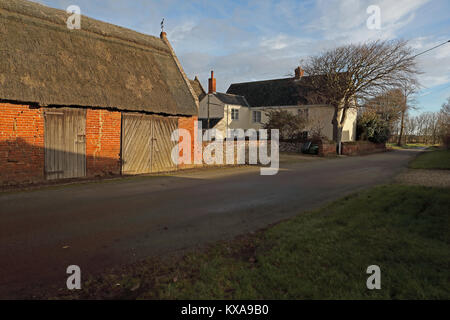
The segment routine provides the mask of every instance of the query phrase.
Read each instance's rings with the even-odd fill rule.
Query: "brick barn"
[[[171,161],[170,154],[177,142],[171,141],[171,132],[178,127],[193,131],[198,112],[198,100],[165,34],[161,33],[160,39],[82,16],[81,29],[69,30],[66,24],[69,14],[31,2],[19,0],[0,1],[0,185],[41,182],[47,180],[126,174],[138,174],[174,170],[178,167]]]

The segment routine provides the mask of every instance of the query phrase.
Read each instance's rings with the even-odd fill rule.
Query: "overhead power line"
[[[413,56],[414,58],[418,56],[428,52],[444,45],[448,43],[450,43],[450,40],[447,41],[442,43],[434,47],[433,47]],[[430,94],[434,94],[441,91],[442,90],[449,88],[449,86],[445,86],[445,87],[438,89],[433,92],[429,92],[428,94],[424,95],[425,96]]]
[[[414,58],[418,56],[428,52],[435,49],[448,43],[450,43],[450,40],[447,41],[436,46],[426,50],[418,54],[417,54],[414,56],[412,57]]]

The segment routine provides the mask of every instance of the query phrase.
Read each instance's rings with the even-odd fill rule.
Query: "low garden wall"
[[[385,152],[387,150],[386,147],[385,143],[373,143],[369,141],[357,141],[355,142],[346,142],[342,143],[342,154],[345,155],[351,156],[356,155],[361,155],[381,152]]]
[[[383,152],[387,151],[385,144],[381,143],[378,144],[367,141],[357,141],[355,142],[346,142],[342,143],[342,155],[352,156]],[[318,155],[322,157],[332,156],[336,156],[337,152],[336,147],[336,143],[332,141],[314,141],[313,144],[317,144],[319,148]],[[303,143],[299,142],[279,142],[279,152],[302,153],[301,151]],[[263,142],[261,141],[258,142],[254,141],[245,141],[245,153],[247,161],[249,148],[252,144],[255,148]],[[226,147],[226,142],[223,142],[224,158],[223,163],[226,163],[225,156],[231,152]],[[235,141],[234,143],[234,155],[230,155],[237,163],[237,146]],[[203,145],[204,149],[209,143],[204,141]],[[267,147],[270,155],[270,140]]]
[[[373,143],[369,141],[356,141],[354,142],[342,142],[342,155],[352,156],[368,154],[374,153],[383,152],[387,151],[385,143]],[[334,156],[337,154],[336,149],[336,143],[334,142],[322,141],[318,143],[319,147],[319,156],[325,157],[328,156]]]
[[[256,157],[256,163],[251,164],[259,164],[259,148],[262,147],[266,148],[268,157],[271,153],[271,145],[270,141],[247,141],[249,140],[238,143],[236,140],[232,142],[228,141],[217,142],[219,141],[209,142],[202,142],[202,150],[197,155],[197,161],[201,163],[195,166],[220,165],[232,165],[247,164],[251,163],[250,159],[250,150],[252,150],[252,154]],[[220,149],[222,149],[222,158],[219,156],[216,157],[215,152]],[[240,160],[238,156],[240,152],[242,152]],[[233,146],[230,149],[229,146]]]
[[[318,144],[319,148],[318,153],[318,155],[322,157],[331,156],[336,156],[336,143],[334,142],[323,141],[319,141]]]

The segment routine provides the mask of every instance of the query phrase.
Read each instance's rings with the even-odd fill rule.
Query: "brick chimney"
[[[216,92],[216,79],[214,77],[214,73],[215,72],[211,71],[211,78],[209,79],[208,86],[208,94],[210,94]]]
[[[167,40],[167,33],[163,31],[163,32],[160,33],[160,38],[163,40]]]
[[[295,71],[295,79],[301,79],[304,75],[304,71],[300,66],[296,68]]]

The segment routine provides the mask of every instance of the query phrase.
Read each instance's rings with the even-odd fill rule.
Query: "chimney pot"
[[[212,93],[216,92],[216,79],[214,77],[214,73],[215,72],[211,71],[211,78],[209,79],[208,86],[208,94],[212,94]]]
[[[167,39],[167,33],[163,31],[162,33],[161,31],[160,38],[161,39]]]
[[[298,79],[302,78],[304,75],[304,71],[299,65],[299,67],[295,69],[295,78]]]

